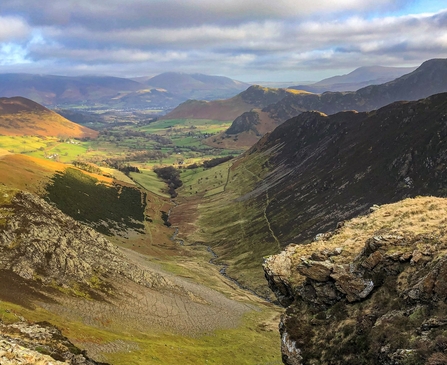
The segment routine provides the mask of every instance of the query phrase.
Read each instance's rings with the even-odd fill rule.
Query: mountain
[[[263,256],[278,252],[290,242],[308,242],[319,233],[332,229],[339,222],[364,212],[372,205],[392,202],[411,196],[431,194],[442,196],[447,192],[447,175],[444,168],[444,158],[447,154],[447,123],[447,93],[435,95],[419,101],[394,103],[372,112],[342,112],[328,116],[319,112],[307,112],[289,120],[264,137],[233,163],[228,172],[228,179],[223,192],[204,200],[197,207],[199,214],[198,224],[202,232],[196,232],[195,241],[207,241],[219,256],[220,260],[229,264],[227,272],[236,279],[262,292],[262,272],[258,272]]]
[[[0,98],[0,134],[7,135],[28,135],[51,136],[69,137],[78,138],[93,138],[97,136],[98,132],[72,122],[66,119],[54,112],[31,100],[21,97],[14,97],[10,98]]]
[[[336,364],[372,364],[376,365],[399,364],[443,364],[447,363],[445,330],[447,323],[445,316],[445,308],[447,277],[447,238],[443,222],[447,206],[447,198],[417,197],[392,204],[375,207],[371,214],[347,221],[334,231],[317,241],[304,245],[290,245],[280,254],[266,258],[264,265],[266,277],[281,303],[287,308],[280,321],[281,349],[283,362],[287,365],[323,363]]]
[[[417,100],[438,93],[447,91],[447,59],[434,59],[425,62],[413,72],[389,82],[378,85],[371,85],[353,92],[326,92],[320,95],[308,93],[289,94],[284,98],[274,104],[265,107],[259,111],[255,111],[259,116],[251,115],[249,119],[252,122],[241,125],[241,118],[233,120],[234,125],[219,137],[223,140],[241,140],[251,133],[251,140],[259,139],[262,133],[253,134],[253,125],[256,124],[256,129],[266,131],[272,130],[271,128],[305,111],[316,110],[328,114],[332,114],[342,111],[352,110],[361,111],[369,111],[379,108],[395,101],[404,100]],[[256,120],[266,121],[266,127],[261,126]]]
[[[192,75],[175,73],[168,73],[159,75],[152,78],[144,78],[130,79],[107,76],[76,76],[72,77],[51,75],[17,74],[0,74],[0,97],[7,97],[22,96],[49,107],[63,107],[68,108],[76,106],[81,106],[96,109],[112,108],[119,109],[171,109],[188,99],[195,98],[214,99],[232,96],[246,89],[249,85],[223,77],[203,75],[199,74]]]
[[[200,74],[190,74],[175,72],[166,72],[150,78],[144,79],[141,82],[151,88],[155,88],[168,90],[175,95],[181,96],[190,99],[208,100],[228,98],[248,88],[251,85],[222,76],[215,76]]]
[[[354,91],[367,86],[380,84],[388,82],[400,77],[413,71],[415,68],[407,67],[394,67],[372,66],[363,66],[365,67],[360,67],[345,75],[335,76],[324,79],[316,83],[303,85],[291,86],[292,89],[304,90],[313,93],[322,93],[328,91]]]
[[[65,76],[25,74],[0,74],[0,96],[6,97],[23,96],[46,106],[78,104],[92,104],[103,99],[109,99],[114,97],[121,91],[136,91],[144,88],[141,84],[128,79],[112,77],[90,76],[69,77]]]
[[[208,119],[224,121],[230,121],[242,114],[249,111],[254,108],[262,108],[278,101],[290,94],[299,93],[295,90],[268,88],[256,85],[252,85],[246,90],[231,98],[223,100],[206,101],[200,100],[189,100],[183,103],[162,118],[163,119]]]

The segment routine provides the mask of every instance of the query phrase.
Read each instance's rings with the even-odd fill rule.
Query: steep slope
[[[395,80],[379,85],[373,85],[360,89],[355,92],[326,92],[320,95],[308,93],[289,94],[284,98],[274,104],[264,107],[259,114],[263,120],[268,121],[265,129],[269,131],[274,129],[270,127],[279,124],[306,111],[316,110],[328,114],[351,110],[362,111],[368,111],[379,108],[395,101],[406,100],[415,100],[439,93],[447,91],[447,59],[434,59],[425,62],[414,71]],[[239,140],[241,133],[251,133],[249,128],[243,132],[238,128],[238,133],[234,133],[234,128],[232,127],[221,135],[221,139]],[[240,123],[240,119],[235,119],[234,124]]]
[[[336,223],[363,212],[372,205],[396,201],[405,197],[428,194],[446,195],[447,177],[444,167],[444,157],[447,153],[446,135],[447,94],[439,94],[420,101],[395,103],[378,110],[367,113],[343,112],[329,116],[316,112],[307,112],[287,121],[265,136],[252,148],[236,161],[228,172],[228,180],[223,193],[215,195],[201,203],[199,225],[203,232],[196,232],[195,240],[210,242],[223,261],[231,264],[227,273],[246,283],[262,288],[262,274],[257,270],[264,255],[277,252],[289,242],[304,242],[312,239],[316,234],[335,227]]]
[[[374,213],[348,221],[340,228],[316,242],[305,245],[290,245],[281,254],[267,258],[264,267],[269,284],[281,303],[287,307],[280,324],[282,356],[284,364],[291,365],[306,364],[424,364],[428,365],[445,364],[447,360],[445,331],[447,324],[445,317],[447,258],[447,238],[445,228],[445,218],[447,211],[447,202],[445,198],[420,197],[374,208]]]
[[[97,136],[98,132],[72,122],[64,118],[58,114],[28,99],[21,97],[13,97],[11,98],[0,98],[0,134],[7,135],[28,135],[51,136],[82,138],[93,138]]]
[[[312,84],[292,86],[289,88],[303,90],[314,93],[322,93],[328,91],[338,92],[345,91],[354,91],[367,86],[381,84],[391,81],[411,72],[414,71],[414,68],[408,67],[394,67],[372,66],[363,66],[365,67],[360,67],[345,75],[335,76],[324,79],[316,83]]]

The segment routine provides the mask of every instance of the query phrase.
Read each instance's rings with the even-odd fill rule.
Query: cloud
[[[21,19],[17,17],[7,17],[9,16],[4,17],[0,16],[0,42],[3,43],[14,41],[19,41],[24,39],[28,37],[31,32],[31,28]]]
[[[397,7],[406,1],[400,0],[339,0],[335,2],[329,2],[325,0],[278,0],[274,1],[266,0],[224,0],[220,1],[210,0],[129,0],[125,2],[118,0],[101,1],[97,0],[47,0],[43,2],[39,0],[3,0],[0,9],[5,14],[22,14],[30,24],[39,26],[76,24],[93,29],[122,29],[132,27],[146,27],[150,26],[165,27],[172,27],[195,26],[203,24],[215,24],[236,23],[251,21],[277,20],[302,18],[315,15],[322,16],[338,14],[349,11],[364,12],[371,10],[378,11]]]
[[[62,1],[2,0],[0,7],[0,53],[9,60],[8,68],[16,59],[18,64],[33,63],[36,68],[50,69],[54,72],[110,72],[114,74],[142,75],[159,71],[177,70],[242,76],[247,81],[250,74],[293,75],[305,70],[306,79],[313,71],[349,69],[370,64],[395,65],[416,65],[427,59],[447,55],[447,11],[429,14],[390,16],[391,11],[405,6],[405,0],[340,0],[334,3],[323,0],[221,0],[129,0],[125,3],[117,0],[68,0]]]

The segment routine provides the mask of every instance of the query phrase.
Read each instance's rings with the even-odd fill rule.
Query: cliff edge
[[[430,197],[419,197],[392,204],[372,207],[371,214],[338,224],[336,231],[317,235],[312,243],[304,245],[290,244],[282,253],[265,259],[264,269],[269,285],[281,304],[287,308],[281,319],[280,326],[283,362],[288,365],[309,364],[424,364],[431,365],[447,363],[447,315],[445,302],[447,298],[447,244],[446,225],[447,199]]]

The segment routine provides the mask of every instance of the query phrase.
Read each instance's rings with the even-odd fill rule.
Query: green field
[[[179,193],[186,197],[195,195],[196,194],[203,194],[206,196],[210,196],[224,191],[224,188],[227,182],[228,172],[229,167],[234,163],[231,160],[209,169],[205,169],[200,167],[195,169],[188,169],[182,170],[180,177],[183,183],[183,185],[179,191]]]
[[[136,173],[130,172],[130,176],[134,181],[147,190],[152,192],[158,195],[169,198],[171,196],[163,191],[166,190],[166,183],[159,179],[155,173],[152,170],[140,169],[140,173]]]

